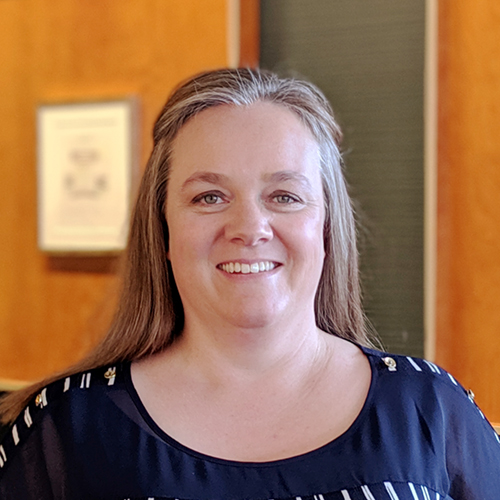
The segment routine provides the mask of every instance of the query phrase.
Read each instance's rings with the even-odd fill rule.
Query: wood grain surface
[[[51,257],[37,250],[36,235],[37,200],[36,195],[36,144],[35,113],[38,103],[114,98],[132,95],[138,97],[140,105],[139,141],[140,145],[138,175],[144,166],[151,147],[152,125],[167,96],[178,82],[197,72],[227,65],[227,0],[202,1],[195,0],[8,0],[0,2],[0,165],[2,175],[0,186],[0,379],[34,380],[73,363],[93,346],[104,332],[111,316],[118,288],[117,275],[119,260],[114,257]],[[242,48],[253,62],[258,46],[252,35],[257,39],[258,13],[255,9]]]
[[[500,29],[500,3],[495,0],[468,0],[460,2],[445,0],[439,2],[438,178],[438,235],[437,282],[436,360],[476,394],[476,401],[491,420],[500,422]]]

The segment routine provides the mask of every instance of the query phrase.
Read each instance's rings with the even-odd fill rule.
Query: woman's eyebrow
[[[289,170],[284,170],[263,175],[263,181],[270,183],[274,183],[290,181],[298,182],[308,189],[311,189],[311,185],[307,177],[301,173]],[[213,184],[223,184],[228,182],[229,178],[225,175],[207,171],[200,171],[193,174],[183,183],[181,189],[184,190],[190,185],[197,182]]]
[[[191,175],[182,185],[181,189],[184,190],[191,184],[198,182],[213,184],[222,184],[228,180],[228,178],[226,175],[205,171],[200,171],[202,172],[197,172]]]
[[[286,170],[284,171],[280,171],[269,174],[264,174],[264,181],[269,182],[276,182],[295,181],[303,184],[305,188],[311,189],[311,185],[307,176],[298,172]]]

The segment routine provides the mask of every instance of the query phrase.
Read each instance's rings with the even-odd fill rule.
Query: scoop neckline
[[[367,358],[370,365],[371,375],[369,389],[361,410],[352,423],[344,432],[330,441],[310,451],[281,459],[268,461],[240,461],[221,458],[197,451],[183,444],[172,437],[161,428],[151,416],[145,407],[133,383],[131,373],[131,360],[124,365],[124,378],[126,389],[132,401],[145,423],[153,432],[156,437],[175,449],[194,458],[204,461],[234,467],[250,467],[254,468],[269,467],[291,464],[303,460],[307,460],[316,455],[320,455],[329,451],[331,447],[340,446],[362,425],[372,404],[377,383],[378,373],[374,358],[378,358],[377,351],[360,345],[355,344]]]

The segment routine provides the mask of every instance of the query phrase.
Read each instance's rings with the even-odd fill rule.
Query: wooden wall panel
[[[35,112],[37,104],[46,102],[108,98],[136,95],[140,102],[140,166],[144,165],[150,150],[152,125],[166,97],[178,82],[196,72],[227,65],[227,0],[221,0],[40,0],[5,0],[0,2],[0,165],[2,176],[0,187],[0,379],[34,380],[72,363],[86,352],[102,334],[111,314],[117,285],[117,259],[110,257],[65,258],[47,256],[38,250],[36,244],[36,187]]]
[[[438,232],[436,361],[448,369],[476,393],[476,400],[491,420],[500,422],[500,29],[500,3],[495,0],[441,0],[439,4],[439,87],[438,124]]]

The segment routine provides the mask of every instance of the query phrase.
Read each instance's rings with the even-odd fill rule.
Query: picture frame
[[[127,240],[133,182],[137,165],[136,153],[137,149],[137,101],[133,97],[115,100],[41,104],[37,109],[37,179],[38,201],[38,246],[41,251],[56,254],[102,254],[119,252],[125,248]]]

